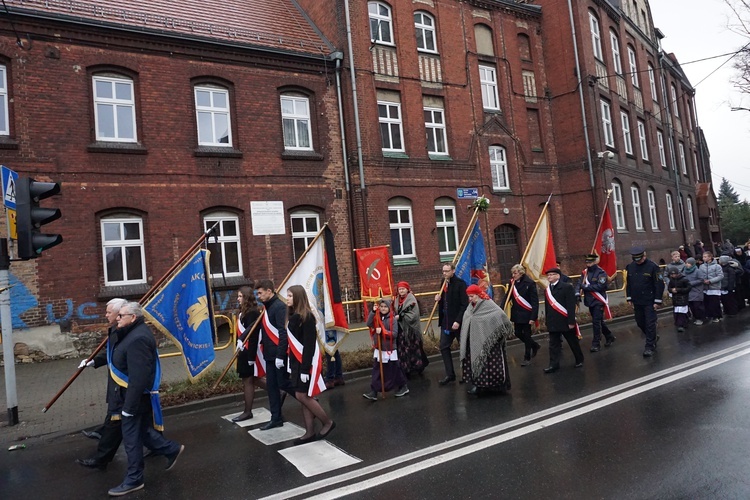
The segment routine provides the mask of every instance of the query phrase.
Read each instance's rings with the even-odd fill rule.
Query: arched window
[[[455,255],[458,247],[458,234],[456,217],[455,203],[451,198],[443,197],[436,200],[434,208],[435,212],[439,252],[441,258]]]
[[[216,237],[210,236],[207,241],[207,249],[211,252],[209,264],[211,277],[229,276],[243,276],[239,218],[236,214],[225,211],[215,211],[204,216],[204,230],[208,230],[217,223],[219,224],[215,232]]]
[[[228,147],[232,146],[229,93],[226,88],[211,84],[201,84],[194,87],[198,142],[199,146],[211,146]]]
[[[627,228],[625,218],[623,199],[622,192],[622,187],[618,180],[614,180],[612,183],[612,198],[614,207],[616,227],[619,230],[626,230]]]
[[[392,15],[390,6],[382,2],[368,2],[368,10],[370,26],[371,40],[374,43],[393,45]]]
[[[525,61],[532,61],[532,57],[531,44],[529,36],[524,33],[519,33],[517,36],[518,47],[520,58]]]
[[[613,69],[616,74],[622,75],[622,69],[619,39],[615,31],[610,29],[610,40],[612,53],[613,65]]]
[[[599,19],[593,11],[589,11],[590,32],[592,47],[595,56],[598,60],[603,61],[603,56],[601,40],[601,32],[600,28]]]
[[[117,214],[100,219],[105,285],[109,286],[137,284],[146,283],[146,269],[144,244],[143,221],[141,217],[129,214]]]
[[[291,213],[290,218],[292,238],[292,242],[295,261],[302,255],[320,230],[320,220],[319,213],[311,210],[296,210]]]
[[[648,77],[649,79],[649,83],[652,99],[653,101],[658,102],[658,95],[656,87],[656,83],[655,70],[653,65],[650,61],[647,66]]]
[[[688,222],[691,230],[695,230],[695,223],[692,197],[688,194],[687,199]]]
[[[631,81],[634,87],[638,88],[639,84],[637,60],[635,49],[629,44],[627,48],[629,70]]]
[[[109,73],[103,73],[92,76],[96,141],[125,142],[137,142],[134,83],[132,79],[119,74]]]
[[[414,13],[414,18],[417,46],[418,50],[424,52],[437,53],[435,21],[431,15],[425,12],[418,11]]]
[[[494,56],[494,51],[493,34],[491,28],[483,24],[477,24],[474,28],[477,53],[483,55]]]
[[[668,219],[670,229],[674,231],[677,229],[675,219],[673,202],[673,198],[670,192],[666,192],[666,203]]]
[[[394,260],[403,260],[416,258],[414,238],[414,231],[411,201],[406,198],[399,197],[389,200],[388,205],[389,223],[391,238],[391,247]]]
[[[501,191],[510,190],[508,175],[508,170],[506,150],[503,146],[493,145],[489,147],[489,156],[493,191]]]

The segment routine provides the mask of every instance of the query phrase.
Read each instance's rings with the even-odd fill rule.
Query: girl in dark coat
[[[678,332],[683,332],[688,323],[688,311],[689,293],[691,288],[690,281],[682,274],[677,266],[669,266],[668,271],[670,278],[669,277],[668,289],[672,296],[674,320]]]
[[[240,310],[237,319],[237,348],[239,352],[237,356],[237,372],[243,382],[244,402],[244,409],[242,413],[231,420],[235,422],[240,422],[253,418],[252,409],[254,400],[255,388],[259,387],[266,389],[263,367],[258,365],[259,325],[250,330],[260,315],[260,310],[253,291],[253,283],[249,286],[243,286],[238,290],[237,301]]]

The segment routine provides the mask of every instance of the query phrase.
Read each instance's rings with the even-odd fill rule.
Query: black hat
[[[588,264],[590,262],[594,262],[599,259],[599,256],[596,254],[588,254],[585,256],[585,260]]]
[[[645,248],[641,246],[633,246],[630,251],[630,253],[634,261],[640,260],[643,256],[645,252]]]
[[[560,275],[562,275],[562,273],[560,269],[556,267],[554,267],[545,271],[545,274],[554,273]]]

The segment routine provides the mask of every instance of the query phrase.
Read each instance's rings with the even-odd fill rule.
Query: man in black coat
[[[441,386],[456,380],[451,351],[451,346],[454,340],[460,341],[461,322],[465,311],[468,305],[468,297],[466,293],[467,284],[455,275],[455,264],[446,262],[442,267],[442,271],[446,286],[435,297],[435,301],[438,302],[440,335],[440,350],[444,363],[446,376],[438,382]]]
[[[511,272],[513,281],[509,290],[511,305],[510,319],[514,325],[514,334],[525,344],[525,354],[520,366],[528,366],[531,362],[531,358],[535,357],[541,345],[532,339],[532,326],[538,319],[539,302],[536,282],[527,275],[522,265],[516,264],[511,268]]]
[[[545,318],[549,336],[550,365],[544,369],[544,373],[552,373],[558,371],[562,347],[562,336],[565,338],[575,357],[575,367],[579,368],[583,366],[584,357],[579,342],[576,329],[575,309],[576,305],[575,291],[571,284],[562,282],[560,278],[562,274],[559,268],[552,268],[545,272],[549,285],[545,293]]]
[[[144,475],[143,446],[148,447],[156,455],[164,455],[167,459],[166,470],[171,470],[185,447],[162,436],[161,409],[158,400],[158,354],[154,337],[150,329],[145,323],[141,306],[135,302],[129,302],[121,307],[118,316],[118,339],[111,351],[109,368],[111,376],[118,385],[117,402],[121,408],[123,444],[127,455],[128,465],[126,476],[122,483],[108,491],[109,496],[122,496],[144,487]]]
[[[96,453],[92,457],[84,459],[76,459],[76,463],[85,467],[104,470],[113,459],[122,441],[121,418],[121,407],[117,396],[118,386],[112,378],[108,376],[106,396],[106,400],[108,407],[104,424],[98,430],[83,434],[89,437],[91,433],[96,432],[100,435]],[[90,361],[82,360],[78,368],[92,367],[97,368],[107,365],[107,353],[117,342],[117,317],[121,308],[127,301],[120,298],[114,298],[107,303],[105,316],[109,322],[107,347]]]
[[[657,309],[661,306],[664,289],[664,283],[660,267],[655,263],[647,258],[644,247],[635,246],[631,250],[632,261],[625,267],[626,277],[626,300],[633,306],[636,323],[646,336],[645,348],[643,353],[643,357],[652,357],[656,350],[658,338],[656,330],[657,322]]]
[[[595,254],[588,254],[585,259],[586,265],[586,269],[582,273],[580,278],[576,286],[576,297],[582,296],[584,304],[589,310],[592,319],[593,337],[590,352],[596,352],[600,351],[601,338],[602,333],[606,339],[605,346],[611,346],[615,338],[607,326],[604,321],[605,312],[605,308],[608,308],[607,287],[608,279],[607,273],[597,265],[599,261],[599,256]]]

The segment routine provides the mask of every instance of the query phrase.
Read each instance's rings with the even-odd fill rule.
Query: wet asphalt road
[[[560,371],[549,376],[541,372],[546,363],[546,344],[530,367],[520,368],[522,351],[518,345],[508,349],[513,387],[509,394],[477,398],[466,394],[466,385],[437,386],[442,374],[442,363],[434,362],[423,377],[410,381],[410,395],[370,403],[360,395],[369,388],[369,379],[356,381],[322,394],[321,403],[338,424],[327,441],[358,459],[360,463],[308,478],[278,452],[291,446],[291,442],[266,446],[220,416],[241,410],[228,406],[166,417],[166,436],[187,445],[175,469],[165,473],[163,457],[146,459],[146,488],[127,497],[134,499],[159,498],[201,499],[210,498],[312,497],[387,498],[750,498],[750,327],[746,326],[750,311],[719,324],[693,327],[680,335],[673,330],[670,316],[660,317],[659,353],[652,359],[643,359],[641,333],[629,324],[613,327],[618,339],[613,347],[589,355],[590,332],[584,334],[585,367],[576,370],[567,351]],[[77,435],[27,441],[27,450],[0,453],[0,498],[107,498],[106,490],[120,483],[126,466],[122,449],[106,472],[83,469],[73,459],[90,455],[96,443]],[[286,420],[301,425],[301,413],[295,401],[287,401],[284,410]],[[268,406],[263,398],[255,406]]]

